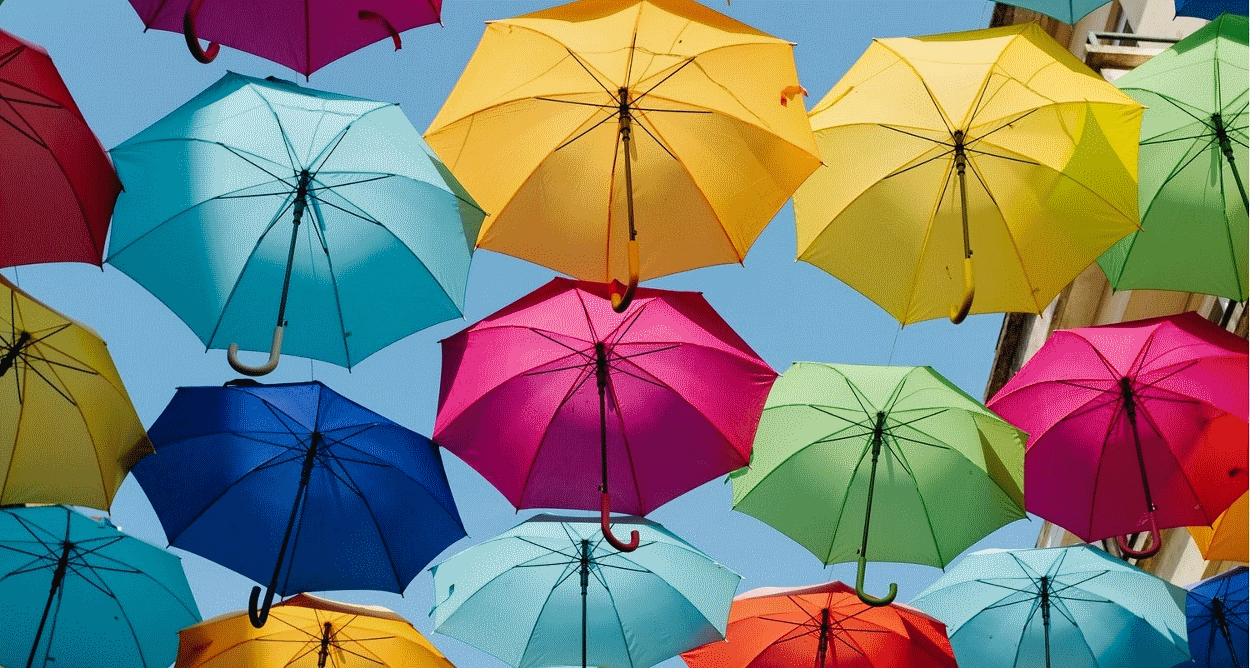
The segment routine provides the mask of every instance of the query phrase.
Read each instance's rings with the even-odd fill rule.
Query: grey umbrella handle
[[[268,360],[260,366],[248,366],[239,361],[237,354],[239,349],[237,344],[231,342],[227,351],[227,356],[230,366],[238,372],[250,376],[261,376],[272,372],[278,365],[282,346],[284,331],[284,325],[279,325],[275,327]]]

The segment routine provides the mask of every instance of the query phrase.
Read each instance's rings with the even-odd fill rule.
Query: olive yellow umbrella
[[[947,315],[957,323],[970,312],[1041,312],[1060,290],[1115,242],[1138,228],[1137,162],[1142,106],[1086,67],[1033,23],[961,33],[876,40],[809,114],[824,164],[795,194],[798,258],[828,271],[888,311],[904,325]]]
[[[179,631],[179,651],[175,668],[451,668],[453,664],[407,621],[387,608],[342,603],[306,594],[299,594],[271,607],[268,624],[258,629],[252,625],[246,610],[225,614]]]
[[[1211,526],[1188,527],[1189,531],[1204,558],[1210,561],[1221,560],[1245,563],[1250,560],[1248,545],[1247,527],[1250,522],[1248,518],[1248,494],[1244,494],[1218,517]]]
[[[0,505],[31,503],[62,504],[108,509],[131,465],[153,450],[103,341],[90,328],[54,311],[0,276]]]
[[[473,57],[424,138],[489,216],[480,229],[476,245],[543,265],[579,279],[606,282],[629,276],[629,283],[704,266],[742,261],[752,243],[792,193],[819,166],[819,155],[801,102],[792,44],[735,21],[692,0],[584,0],[489,24]],[[612,296],[620,310],[633,292]]]

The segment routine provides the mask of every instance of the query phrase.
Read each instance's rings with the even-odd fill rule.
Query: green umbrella
[[[734,508],[764,521],[810,550],[827,565],[858,560],[857,593],[866,604],[885,605],[898,593],[894,583],[885,598],[870,597],[862,590],[867,559],[944,566],[963,550],[997,528],[1024,517],[1023,472],[1025,436],[928,367],[864,366],[802,362],[794,364],[773,386],[757,430],[750,467],[732,473]]]
[[[1247,298],[1247,197],[1245,187],[1247,156],[1247,17],[1225,14],[1116,81],[1116,85],[1148,108],[1143,115],[1139,173],[1141,230],[1127,236],[1098,259],[1101,267],[1115,289],[1160,289],[1211,294],[1239,301]]]

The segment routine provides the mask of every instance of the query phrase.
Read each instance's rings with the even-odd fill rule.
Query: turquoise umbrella
[[[985,550],[968,555],[910,603],[945,623],[960,668],[1040,668],[1053,666],[1065,668],[1170,668],[1189,659],[1185,612],[1185,591],[1086,544],[1068,547],[1025,550]]]
[[[106,519],[93,520],[63,506],[0,507],[0,630],[0,664],[12,668],[98,666],[169,666],[177,654],[178,630],[201,620],[178,556],[122,533]]]
[[[274,369],[285,341],[286,352],[349,367],[403,336],[462,314],[470,257],[484,214],[438,160],[396,105],[311,90],[274,78],[260,80],[231,73],[176,110],[110,152],[125,188],[115,209],[107,261],[139,282],[183,319],[209,348],[228,348],[230,363],[241,373],[261,375]],[[255,368],[240,363],[236,350],[270,351],[269,362]]]
[[[723,639],[733,595],[741,578],[654,522],[632,517],[615,517],[615,523],[641,534],[637,550],[622,554],[604,542],[598,517],[560,517],[541,514],[496,537],[457,554],[433,569],[437,605],[432,612],[438,633],[455,637],[519,668],[574,665],[646,668],[689,649]]]

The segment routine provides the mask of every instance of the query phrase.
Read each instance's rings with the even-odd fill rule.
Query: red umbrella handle
[[[183,20],[184,36],[189,49],[195,59],[202,63],[207,64],[212,62],[219,52],[220,44],[211,41],[207,49],[201,49],[195,26],[199,11],[205,0],[193,0],[188,6]]]
[[[368,10],[360,10],[358,13],[358,18],[363,21],[367,20],[381,23],[393,41],[395,50],[400,50],[402,47],[402,41],[399,33],[387,19],[379,13]]]
[[[1161,536],[1155,520],[1155,514],[1153,510],[1149,513],[1150,531],[1150,542],[1141,550],[1133,550],[1129,544],[1126,536],[1117,536],[1116,540],[1119,548],[1122,553],[1130,557],[1137,559],[1142,559],[1151,557],[1158,553],[1162,546]]]
[[[637,549],[640,543],[640,533],[636,530],[631,531],[630,542],[627,544],[621,541],[613,535],[609,524],[610,516],[610,494],[603,492],[601,498],[601,526],[602,532],[606,540],[616,549],[621,552],[631,552]]]

